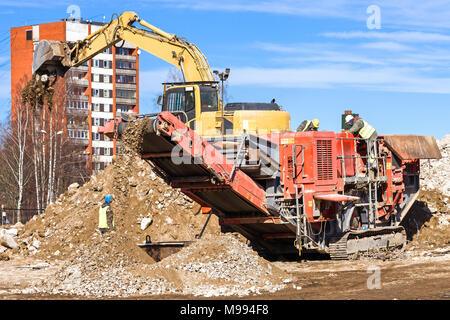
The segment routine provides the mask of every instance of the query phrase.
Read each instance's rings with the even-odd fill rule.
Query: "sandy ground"
[[[224,299],[271,299],[294,300],[322,299],[326,300],[343,299],[358,300],[409,299],[428,299],[450,300],[450,254],[441,255],[433,255],[424,257],[412,256],[405,259],[392,261],[372,260],[350,261],[311,260],[307,261],[276,261],[274,264],[292,276],[293,282],[289,284],[288,288],[272,294],[242,297],[228,297]],[[12,257],[11,261],[0,261],[0,299],[85,299],[81,297],[59,296],[45,296],[17,294],[18,290],[26,289],[31,281],[48,277],[55,273],[58,266],[54,264],[50,266],[39,268],[43,262],[34,258]],[[173,295],[139,297],[138,299],[196,299],[200,297]],[[378,271],[379,269],[380,289],[368,289],[368,279]],[[378,283],[369,281],[369,283],[376,285]]]

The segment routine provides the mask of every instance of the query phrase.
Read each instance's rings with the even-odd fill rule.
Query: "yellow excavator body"
[[[219,86],[212,73],[206,58],[197,46],[182,39],[173,34],[167,33],[143,20],[135,12],[125,12],[117,18],[84,39],[73,43],[43,40],[39,42],[34,53],[32,71],[41,81],[51,75],[63,76],[70,68],[78,66],[121,41],[126,41],[175,66],[183,73],[184,83],[165,84],[162,106],[163,111],[185,113],[185,122],[200,135],[206,137],[233,136],[240,135],[244,133],[261,134],[290,131],[290,115],[274,103],[269,104],[247,103],[224,105],[220,98],[219,91]],[[141,29],[132,25],[136,22],[147,29]]]

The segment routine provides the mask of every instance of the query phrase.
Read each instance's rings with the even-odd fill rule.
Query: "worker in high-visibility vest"
[[[368,155],[368,160],[370,167],[375,167],[376,163],[376,140],[378,136],[376,131],[374,127],[361,118],[354,119],[356,118],[352,115],[347,115],[345,119],[346,124],[350,126],[349,132],[353,134],[357,134],[363,139],[367,141]]]
[[[108,231],[115,230],[114,218],[113,217],[113,212],[111,208],[112,196],[110,195],[106,195],[104,201],[105,199],[105,201],[99,209],[99,222],[98,227],[102,234]]]
[[[317,131],[318,131],[319,125],[320,123],[318,119],[315,119],[311,120],[305,120],[298,126],[297,131],[298,132]]]

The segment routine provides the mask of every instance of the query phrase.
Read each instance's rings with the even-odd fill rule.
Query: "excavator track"
[[[377,250],[383,250],[397,248],[403,248],[406,243],[406,233],[403,227],[383,227],[369,230],[353,231],[348,232],[339,238],[334,238],[329,245],[329,253],[332,260],[349,260],[357,254],[369,252]]]

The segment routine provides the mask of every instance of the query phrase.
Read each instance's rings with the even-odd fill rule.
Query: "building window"
[[[121,105],[123,106],[117,106],[116,110],[122,112],[127,112],[133,107],[125,106]]]
[[[122,48],[118,48],[118,50],[116,52],[121,55],[132,55],[133,50],[132,49]]]
[[[136,82],[136,76],[124,75],[116,75],[116,83],[124,83],[135,84]]]
[[[95,59],[93,61],[93,67],[99,67],[99,60]]]
[[[126,90],[116,90],[116,97],[118,98],[131,99],[135,99],[136,97],[136,91]]]
[[[136,64],[135,62],[123,61],[117,60],[116,63],[116,68],[121,69],[136,69]]]
[[[109,96],[110,98],[109,91],[109,90],[104,89],[103,92],[103,96],[108,98]]]
[[[100,97],[100,90],[98,89],[92,89],[92,96],[98,97],[99,95]]]
[[[26,40],[32,40],[32,30],[26,30]]]

